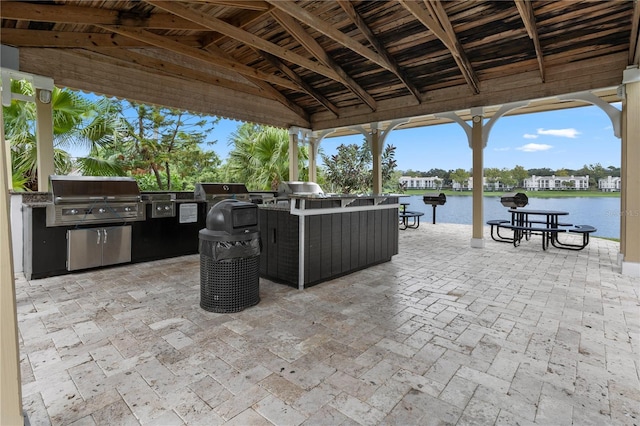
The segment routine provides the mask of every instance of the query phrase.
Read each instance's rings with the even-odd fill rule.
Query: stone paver
[[[16,277],[24,408],[32,425],[94,424],[99,425],[269,425],[414,425],[440,424],[513,425],[583,424],[640,425],[640,279],[620,276],[617,264],[618,243],[594,238],[584,251],[543,250],[535,239],[516,248],[487,239],[485,249],[469,248],[470,226],[446,224],[428,225],[400,232],[400,253],[391,261],[302,291],[261,279],[261,303],[236,314],[215,314],[199,308],[199,259],[197,255],[29,281]]]

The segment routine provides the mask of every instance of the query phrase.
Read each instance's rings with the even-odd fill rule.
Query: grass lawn
[[[575,197],[609,197],[620,198],[620,192],[606,192],[590,190],[586,191],[582,190],[566,190],[544,191],[528,191],[516,190],[512,192],[522,192],[526,194],[528,198],[552,198]],[[412,189],[405,192],[406,195],[422,195],[427,192],[441,192],[448,196],[471,196],[473,191],[463,191],[443,190],[439,191],[429,190],[422,190]],[[501,196],[505,192],[495,191],[484,191],[485,196]]]

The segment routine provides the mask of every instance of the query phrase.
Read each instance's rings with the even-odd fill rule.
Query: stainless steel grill
[[[207,202],[207,212],[218,202],[225,199],[236,199],[242,201],[251,201],[250,195],[245,184],[239,183],[196,183],[194,191],[194,199]]]
[[[320,186],[314,182],[292,181],[285,181],[280,183],[278,192],[278,196],[299,195],[323,195],[324,193]]]
[[[46,226],[61,226],[138,221],[145,219],[145,210],[141,200],[140,193],[137,183],[134,178],[120,177],[57,176],[53,174],[50,179],[53,203],[46,206]]]

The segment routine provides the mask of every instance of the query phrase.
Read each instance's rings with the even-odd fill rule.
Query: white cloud
[[[522,136],[526,139],[537,139],[538,137],[538,135],[534,134],[525,134]]]
[[[552,145],[544,144],[543,144],[530,143],[517,148],[515,149],[525,152],[532,152],[545,151],[550,149],[554,147]]]
[[[571,138],[575,138],[581,133],[574,128],[558,129],[550,129],[546,130],[540,127],[537,131],[537,135],[547,135],[561,137]]]

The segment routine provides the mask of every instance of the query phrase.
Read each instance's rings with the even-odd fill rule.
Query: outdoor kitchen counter
[[[398,252],[398,195],[367,196],[345,195],[290,195],[288,203],[281,201],[277,204],[260,206],[260,226],[262,245],[260,272],[263,277],[294,286],[300,289],[387,261]]]
[[[176,213],[175,217],[152,218],[147,214],[145,220],[129,221],[125,224],[131,227],[131,262],[136,263],[198,253],[198,231],[205,227],[206,211],[206,202],[193,200],[193,193],[189,193],[190,199],[186,195],[176,199]],[[22,261],[23,270],[28,280],[70,273],[67,267],[68,256],[67,231],[85,229],[103,225],[95,224],[60,226],[47,226],[47,208],[52,202],[50,193],[24,193],[22,197],[22,226],[23,230]],[[150,203],[144,201],[143,208],[150,209]],[[117,225],[126,223],[114,223],[107,226]]]

